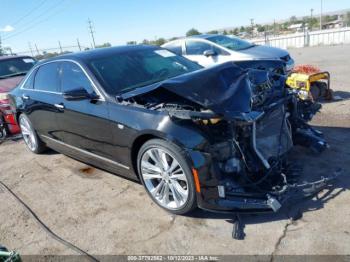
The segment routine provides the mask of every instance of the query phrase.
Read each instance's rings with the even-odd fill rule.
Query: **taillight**
[[[0,93],[0,108],[6,108],[10,107],[10,103],[9,98],[7,93]]]
[[[0,108],[1,106],[3,107],[4,105],[9,106],[10,104],[10,102],[9,97],[7,93],[0,93]]]
[[[10,101],[7,93],[0,93],[0,110],[1,110],[3,114],[7,115],[8,114],[12,114],[11,106],[10,105]]]

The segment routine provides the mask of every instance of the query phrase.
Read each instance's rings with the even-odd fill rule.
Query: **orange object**
[[[298,65],[294,67],[293,72],[294,73],[300,73],[309,75],[319,73],[322,71],[317,67],[312,65]]]
[[[196,169],[194,168],[192,168],[192,171],[194,179],[196,191],[199,193],[201,191],[200,186],[199,178],[198,177],[198,173]]]

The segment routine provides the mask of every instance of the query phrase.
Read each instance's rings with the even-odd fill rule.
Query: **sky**
[[[314,16],[320,12],[321,0],[182,0],[99,0],[0,0],[0,33],[3,46],[9,46],[16,52],[29,50],[29,42],[32,47],[37,45],[39,49],[46,48],[57,48],[60,42],[62,46],[76,45],[78,37],[81,46],[91,46],[92,41],[88,29],[88,18],[92,21],[95,33],[96,44],[102,44],[109,41],[112,45],[119,45],[124,44],[128,41],[141,41],[145,39],[153,39],[161,37],[167,38],[185,35],[186,31],[193,27],[201,31],[206,31],[228,27],[232,27],[250,24],[251,17],[257,23],[273,22],[274,19],[287,19],[294,15],[299,16],[310,15],[310,9],[314,8]],[[350,0],[323,0],[323,11],[327,12],[350,8]]]

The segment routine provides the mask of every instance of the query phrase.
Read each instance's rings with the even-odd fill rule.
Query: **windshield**
[[[2,60],[0,60],[0,78],[6,78],[15,76],[25,74],[33,67],[35,63],[35,59],[28,57],[24,57],[26,58],[14,58]]]
[[[238,38],[223,36],[213,36],[206,39],[208,40],[231,50],[236,51],[247,49],[254,46],[254,44],[250,43],[249,42]]]
[[[132,51],[89,61],[89,67],[104,86],[107,93],[114,95],[126,92],[141,87],[153,84],[177,76],[201,69],[202,67],[195,63],[188,60],[182,56],[178,56],[167,50],[161,49]]]

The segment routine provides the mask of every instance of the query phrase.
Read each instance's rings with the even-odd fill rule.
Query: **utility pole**
[[[60,41],[58,41],[59,46],[60,50],[60,53],[63,53],[62,47]]]
[[[310,12],[311,14],[309,22],[309,31],[312,31],[313,19],[313,13],[314,9],[312,8],[311,7]]]
[[[92,22],[89,17],[88,21],[88,25],[89,31],[91,35],[93,43],[93,48],[96,48],[95,40],[94,36],[94,32]]]
[[[251,34],[253,38],[254,36],[254,19],[252,18],[250,19],[251,25]]]
[[[37,54],[38,55],[40,55],[40,53],[38,49],[37,44],[35,42],[35,46]]]
[[[77,39],[77,43],[79,50],[80,52],[81,50],[81,48],[80,43],[78,37]]]
[[[321,0],[321,4],[320,17],[320,30],[322,30],[322,22],[323,8],[323,0]]]
[[[31,53],[31,56],[34,57],[34,55],[32,47],[30,42],[28,42],[29,49]]]

